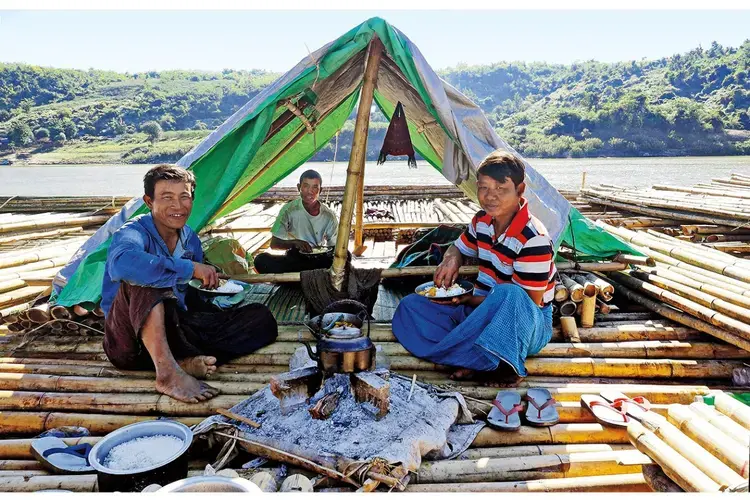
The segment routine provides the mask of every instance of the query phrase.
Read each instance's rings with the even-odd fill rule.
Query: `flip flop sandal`
[[[646,412],[650,410],[650,403],[646,398],[639,396],[629,398],[620,392],[615,390],[604,390],[600,392],[601,397],[611,403],[613,407],[620,409],[623,413],[628,415],[633,418],[640,420],[641,416]]]
[[[498,391],[496,398],[492,401],[493,407],[487,417],[488,424],[495,429],[507,431],[514,431],[519,429],[521,425],[520,413],[523,407],[520,394],[513,391]]]
[[[93,446],[87,443],[70,446],[66,445],[60,438],[49,436],[33,440],[31,444],[31,451],[33,456],[41,463],[43,467],[55,473],[67,475],[72,474],[87,474],[93,472],[94,468],[90,466],[88,456]]]
[[[585,394],[581,396],[581,404],[589,410],[593,415],[597,422],[603,425],[621,427],[626,427],[631,419],[619,408],[610,403],[600,396]]]
[[[535,426],[551,426],[559,423],[559,415],[555,407],[556,401],[547,389],[533,388],[527,390],[525,398],[529,403],[525,415],[525,417],[529,424]]]

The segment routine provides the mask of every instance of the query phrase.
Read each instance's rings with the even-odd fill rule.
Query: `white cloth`
[[[338,228],[338,220],[336,214],[324,204],[320,202],[320,211],[318,215],[314,216],[308,213],[303,204],[300,197],[283,206],[271,230],[272,235],[280,239],[289,240],[296,239],[305,241],[314,247],[327,246],[334,246],[336,241]]]

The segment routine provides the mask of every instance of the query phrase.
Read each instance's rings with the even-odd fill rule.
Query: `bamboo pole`
[[[561,273],[560,277],[563,284],[568,290],[568,294],[570,298],[570,300],[576,303],[582,302],[583,299],[584,289],[581,285],[566,275]]]
[[[54,219],[42,221],[35,221],[0,224],[0,234],[29,230],[34,230],[54,228],[72,227],[98,225],[104,224],[111,217],[108,215],[103,215],[95,216],[82,216],[60,219]]]
[[[728,395],[718,390],[717,392],[713,393],[715,399],[714,404],[717,410],[719,411],[741,425],[746,429],[750,430],[750,408]]]
[[[411,484],[406,487],[406,492],[423,493],[458,493],[481,492],[485,493],[494,492],[584,492],[646,492],[651,491],[641,473],[613,475],[565,478],[506,482],[490,482],[468,483],[462,482],[430,484]]]
[[[690,410],[684,405],[674,404],[669,406],[668,415],[668,420],[701,446],[744,478],[748,478],[749,461],[747,448],[734,441],[713,426],[709,422]]]
[[[598,291],[594,283],[590,281],[587,274],[574,274],[569,276],[572,279],[577,283],[583,287],[583,291],[584,295],[596,295]]]
[[[571,301],[567,301],[559,305],[559,310],[562,317],[572,317],[576,313],[577,307],[575,302]]]
[[[28,477],[0,477],[0,491],[11,493],[22,493],[52,490],[60,490],[76,492],[96,492],[97,478],[96,474],[88,474],[86,475],[55,475]]]
[[[16,243],[23,241],[45,239],[74,233],[83,232],[83,227],[73,227],[69,228],[63,228],[50,231],[38,232],[13,233],[4,237],[0,237],[0,244]]]
[[[0,309],[8,308],[22,303],[31,301],[47,290],[47,287],[27,287],[29,286],[23,288],[2,294],[0,294]]]
[[[635,447],[647,455],[662,468],[666,475],[686,491],[693,492],[718,492],[721,487],[689,461],[661,440],[652,432],[647,430],[640,422],[633,420],[627,425],[627,434]]]
[[[2,411],[0,422],[0,435],[6,436],[35,435],[54,428],[66,426],[79,426],[86,427],[93,435],[103,435],[130,424],[143,421],[155,420],[160,417],[144,415],[121,415],[86,413],[16,411]],[[200,423],[204,417],[190,417],[176,416],[172,419],[190,426]]]
[[[741,425],[722,413],[702,402],[695,401],[689,405],[690,410],[693,411],[729,437],[747,447],[750,447],[750,431],[746,429]]]
[[[669,302],[662,297],[670,292],[662,291],[656,287],[648,288],[648,284],[630,276],[619,273],[612,273],[609,277],[623,286],[617,291],[624,294],[630,300],[646,307],[674,321],[711,335],[750,352],[750,341],[741,336],[718,327],[710,323],[675,310],[660,303],[649,299],[629,289],[639,290],[664,300],[668,305],[685,303],[685,309],[692,309],[690,302],[683,298],[671,294]],[[733,322],[737,322],[728,318]]]
[[[639,420],[644,427],[653,432],[669,446],[688,460],[712,480],[722,487],[733,487],[743,482],[743,478],[720,460],[683,433],[663,416],[650,411],[637,411],[629,412],[630,416]]]
[[[510,433],[496,430],[486,427],[480,431],[472,443],[471,447],[475,448],[538,444],[574,444],[593,443],[624,444],[628,443],[627,433],[621,428],[606,427],[599,424],[575,424],[558,424],[548,427],[535,427],[523,426],[517,431]]]
[[[8,292],[22,288],[26,286],[26,282],[22,279],[16,278],[17,279],[12,279],[5,281],[0,281],[0,294]]]
[[[379,67],[384,47],[382,43],[377,37],[373,37],[369,48],[364,75],[358,110],[354,128],[352,147],[349,160],[341,211],[339,221],[338,234],[334,252],[334,259],[331,271],[333,287],[340,291],[343,284],[349,237],[351,229],[352,215],[356,194],[359,184],[359,178],[362,174],[365,160],[367,145],[367,132],[369,127],[370,109],[372,105]]]
[[[677,273],[658,266],[654,268],[638,268],[642,271],[671,280],[678,283],[723,299],[733,304],[750,308],[750,292],[746,295],[742,295],[743,290],[741,288],[739,293],[729,285],[717,286],[700,281],[683,274]]]
[[[551,445],[532,445],[490,448],[472,448],[468,449],[455,458],[455,460],[477,460],[483,458],[500,458],[530,456],[558,454],[583,453],[596,452],[619,451],[634,450],[635,448],[629,444],[595,444],[573,444]]]
[[[580,343],[581,341],[576,324],[574,317],[570,316],[562,316],[560,319],[561,329],[564,336],[574,343]]]
[[[364,189],[365,167],[363,163],[361,174],[359,175],[357,187],[356,208],[356,216],[354,234],[354,248],[360,248],[363,244],[363,236],[364,232],[363,230],[364,208]]]
[[[561,283],[557,283],[555,287],[555,291],[554,300],[558,302],[565,302],[569,297],[569,292],[567,288]]]
[[[671,292],[721,313],[724,314],[741,322],[750,324],[750,312],[747,308],[733,303],[675,280],[670,279],[656,274],[639,271],[631,271],[631,275],[645,282],[649,282],[664,290]],[[750,334],[750,328],[748,328],[748,334]]]
[[[31,450],[31,444],[34,439],[22,439],[0,439],[0,459],[5,460],[34,460]],[[86,443],[93,445],[97,443],[102,437],[89,437],[71,438],[61,438],[69,446]]]
[[[413,483],[478,482],[488,482],[550,479],[568,477],[583,477],[595,475],[609,475],[639,473],[642,465],[652,463],[649,458],[637,450],[613,451],[496,458],[483,458],[476,460],[450,460],[423,462],[413,479]]]

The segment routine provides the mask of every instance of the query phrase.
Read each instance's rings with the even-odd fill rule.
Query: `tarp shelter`
[[[497,148],[513,151],[496,133],[478,106],[436,74],[413,43],[402,33],[383,19],[372,18],[312,53],[257,95],[178,161],[178,165],[193,170],[197,180],[195,203],[188,223],[196,232],[212,221],[252,201],[307,161],[332,139],[352,113],[360,94],[368,48],[373,37],[378,37],[385,49],[378,70],[374,101],[386,117],[390,118],[398,102],[403,103],[413,144],[418,153],[447,179],[476,201],[476,170],[483,158]],[[607,258],[619,252],[637,253],[624,243],[595,226],[578,212],[548,181],[526,162],[527,194],[532,211],[547,227],[556,245],[566,244],[584,258]],[[129,202],[90,238],[58,274],[54,284],[57,304],[68,306],[99,302],[106,255],[112,234],[127,220],[149,210],[138,196]]]

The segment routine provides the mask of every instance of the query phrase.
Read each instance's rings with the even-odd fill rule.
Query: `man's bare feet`
[[[205,383],[198,380],[184,371],[182,368],[178,367],[166,376],[158,376],[156,380],[156,387],[157,391],[179,401],[187,403],[198,403],[210,399],[219,394],[219,390]]]
[[[452,380],[458,380],[456,381],[465,380],[473,380],[477,373],[473,370],[465,368],[460,368],[451,374],[449,378]]]
[[[216,358],[211,356],[194,356],[196,357],[186,358],[178,362],[179,365],[187,374],[199,379],[209,378],[212,374],[216,372]]]

